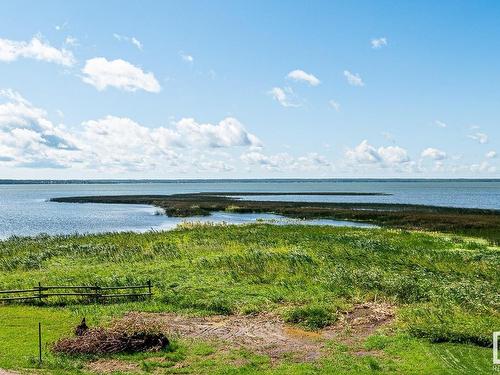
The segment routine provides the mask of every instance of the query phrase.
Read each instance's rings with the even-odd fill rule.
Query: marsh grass
[[[144,204],[152,205],[163,209],[166,215],[171,216],[186,217],[199,215],[206,216],[215,211],[225,211],[241,213],[273,213],[296,219],[328,219],[345,220],[375,224],[386,227],[405,229],[420,229],[430,231],[438,231],[477,237],[486,239],[495,244],[500,244],[500,210],[494,210],[388,203],[347,203],[239,200],[237,196],[268,195],[316,195],[316,193],[304,193],[248,192],[230,193],[193,193],[149,196],[143,195],[67,197],[53,198],[53,202]],[[334,193],[322,192],[317,195],[381,195],[376,193]]]
[[[478,358],[489,356],[491,343],[491,331],[500,330],[500,302],[497,297],[500,286],[500,249],[486,241],[454,235],[382,229],[365,229],[257,224],[240,226],[186,224],[173,231],[143,233],[113,233],[96,235],[14,238],[0,242],[0,289],[32,287],[39,282],[46,285],[84,284],[110,286],[140,284],[152,279],[154,296],[151,300],[127,301],[98,305],[75,299],[54,299],[39,307],[22,305],[0,306],[0,319],[11,319],[17,315],[44,313],[45,318],[53,316],[54,324],[61,323],[49,338],[54,340],[70,330],[75,321],[85,315],[93,324],[106,322],[131,310],[156,312],[163,311],[200,315],[274,312],[290,323],[316,330],[332,323],[355,304],[368,301],[387,301],[397,307],[394,331],[407,338],[388,338],[386,344],[372,344],[400,358],[402,347],[395,344],[407,339],[417,354],[443,344],[457,356],[472,350]],[[353,366],[363,372],[403,369],[413,360],[407,356],[403,365],[396,360],[356,358],[347,353],[331,349],[326,359],[318,365],[323,369]],[[20,326],[36,324],[36,318],[29,318],[16,325],[0,324],[0,335],[4,341],[3,351],[17,346],[16,337]],[[7,358],[0,353],[0,367],[28,366],[27,357],[29,345],[19,344],[19,355]],[[272,373],[299,373],[310,365],[284,363]],[[251,355],[249,371],[269,371],[269,363]],[[213,357],[213,366],[202,369],[200,362],[190,364],[192,371],[210,368],[223,369],[222,353]],[[62,364],[60,357],[50,357],[55,366],[77,366],[76,362]],[[437,348],[435,368],[441,368],[441,351]],[[189,362],[199,357],[190,352],[182,361]],[[155,365],[142,358],[145,367],[153,369]],[[180,345],[189,353],[194,344]]]

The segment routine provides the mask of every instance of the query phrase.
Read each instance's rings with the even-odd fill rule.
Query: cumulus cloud
[[[11,90],[0,90],[0,96],[8,100],[7,102],[0,104],[0,155],[3,162],[8,162],[23,167],[34,166],[56,168],[64,168],[69,166],[80,157],[79,143],[77,139],[66,132],[63,127],[55,125],[47,119],[47,113],[43,110],[35,107],[18,93]]]
[[[388,45],[387,40],[385,37],[380,37],[382,38],[376,38],[371,40],[371,45],[373,49],[379,49]]]
[[[364,86],[364,83],[362,79],[359,74],[355,74],[345,69],[343,73],[347,80],[350,85],[355,86],[361,87]]]
[[[253,151],[262,147],[262,142],[253,134],[247,131],[237,119],[229,117],[215,124],[200,123],[191,118],[181,119],[170,126],[148,127],[126,117],[108,116],[95,120],[84,121],[78,128],[68,129],[62,125],[56,126],[49,120],[45,111],[34,106],[14,90],[0,90],[0,96],[7,102],[0,104],[0,163],[13,166],[57,168],[73,167],[107,171],[145,171],[161,167],[173,167],[177,170],[230,171],[233,167],[224,160],[217,159],[231,157],[218,150],[227,150],[240,147]]]
[[[247,132],[242,124],[235,118],[227,117],[216,125],[208,124],[203,124],[197,123],[193,118],[186,118],[179,121],[176,125],[175,130],[185,142],[188,142],[191,146],[196,145],[204,145],[215,148],[241,146],[258,147],[262,147],[262,142],[254,135]]]
[[[386,147],[379,147],[378,152],[382,159],[384,163],[390,165],[394,165],[406,163],[410,161],[407,151],[405,149],[398,146],[390,146]]]
[[[29,58],[37,60],[49,62],[65,66],[72,66],[76,61],[71,51],[64,49],[58,49],[52,46],[47,42],[43,40],[40,36],[34,36],[29,42],[23,41],[16,41],[0,38],[0,61],[10,62],[18,59],[19,58]]]
[[[480,132],[476,132],[476,133],[469,135],[468,137],[479,142],[480,144],[484,144],[488,142],[488,135],[484,133]]]
[[[278,103],[284,107],[298,107],[301,105],[297,103],[295,101],[295,96],[292,89],[290,88],[285,88],[285,89],[278,87],[274,87],[269,91],[269,95],[271,95]]]
[[[137,49],[141,50],[143,49],[143,45],[138,39],[134,37],[130,37],[114,33],[113,36],[116,40],[130,43],[136,47]]]
[[[82,70],[83,74],[82,80],[87,83],[95,87],[100,91],[104,90],[109,86],[128,91],[136,91],[140,89],[155,93],[159,92],[161,88],[153,73],[150,72],[146,73],[140,68],[126,61],[119,59],[109,61],[103,57],[97,57],[87,60]]]
[[[312,74],[306,72],[302,70],[297,69],[292,71],[288,73],[287,78],[297,81],[305,82],[312,86],[316,86],[320,84],[320,80]]]
[[[162,127],[150,128],[142,125],[130,119],[112,116],[108,116],[101,119],[84,122],[84,132],[82,137],[87,145],[88,152],[95,154],[96,164],[111,166],[115,168],[124,167],[130,170],[145,170],[166,163],[173,166],[178,166],[182,164],[194,163],[197,168],[201,167],[205,170],[210,170],[223,165],[214,160],[191,160],[181,155],[183,149],[189,148],[191,155],[195,151],[218,148],[245,147],[257,147],[262,145],[259,139],[254,135],[248,132],[238,120],[233,118],[227,118],[216,124],[201,124],[190,118],[182,119],[176,123],[174,127]],[[229,167],[219,168],[226,171]]]
[[[485,156],[487,157],[485,158],[492,159],[497,157],[497,152],[492,150],[492,151],[487,152]]]
[[[377,165],[383,167],[394,167],[409,163],[410,159],[406,150],[398,146],[392,146],[375,148],[375,147],[369,144],[367,140],[363,140],[360,144],[353,148],[346,149],[345,156],[348,162],[353,165]]]
[[[425,158],[429,158],[435,160],[443,160],[447,158],[447,154],[443,151],[435,148],[427,148],[422,151],[421,156],[421,157]]]

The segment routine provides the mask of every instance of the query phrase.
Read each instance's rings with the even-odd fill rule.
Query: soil
[[[139,366],[135,363],[125,361],[121,360],[111,359],[101,359],[103,360],[98,360],[90,363],[87,367],[87,369],[93,372],[100,374],[104,374],[116,372],[131,373],[135,373],[139,371]]]
[[[227,316],[189,317],[172,314],[154,313],[129,313],[122,320],[124,324],[128,319],[135,323],[140,315],[145,324],[158,326],[165,331],[168,337],[188,338],[223,341],[233,346],[247,348],[259,353],[267,354],[272,358],[280,358],[286,353],[292,353],[298,355],[303,360],[314,360],[320,356],[325,340],[333,339],[350,344],[361,341],[382,326],[392,322],[394,315],[394,308],[388,304],[367,303],[357,305],[350,311],[342,315],[337,323],[320,331],[307,331],[297,327],[288,325],[276,315],[267,313],[262,314],[241,316],[237,315]]]
[[[129,313],[119,320],[119,324],[135,324],[139,323],[158,327],[170,338],[214,340],[234,348],[244,348],[270,356],[273,361],[277,361],[286,354],[288,358],[292,357],[300,361],[314,361],[320,357],[325,346],[326,340],[333,340],[352,346],[362,342],[378,329],[391,323],[394,318],[394,307],[384,303],[365,303],[356,305],[351,311],[345,313],[334,325],[318,331],[307,331],[297,327],[289,325],[276,315],[268,313],[241,316],[237,315],[227,316],[194,317],[184,316],[168,313],[149,313],[135,312]],[[99,360],[88,365],[90,370],[99,373],[105,373],[115,371],[131,372],[138,371],[138,366],[129,362],[113,360]],[[359,355],[364,355],[363,351],[353,353]]]

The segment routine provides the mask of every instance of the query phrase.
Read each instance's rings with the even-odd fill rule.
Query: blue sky
[[[175,178],[306,177],[500,177],[500,89],[500,3],[496,1],[286,1],[128,1],[28,1],[4,1],[0,3],[0,178]]]

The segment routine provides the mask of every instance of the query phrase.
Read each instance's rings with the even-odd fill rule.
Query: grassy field
[[[135,365],[137,371],[156,373],[292,374],[393,372],[400,373],[491,373],[492,332],[500,330],[500,258],[499,247],[486,240],[446,234],[385,229],[366,229],[256,224],[242,226],[188,225],[170,232],[129,233],[77,236],[14,238],[0,242],[0,289],[31,287],[36,284],[84,284],[115,285],[142,284],[151,278],[155,294],[151,300],[119,302],[99,306],[86,301],[54,300],[44,305],[0,305],[0,368],[36,368],[37,341],[36,334],[38,320],[44,325],[44,373],[88,373],[88,365],[96,358],[70,358],[50,353],[50,345],[58,338],[68,335],[84,315],[91,325],[103,324],[130,311],[167,312],[181,316],[242,315],[274,314],[293,326],[307,331],[318,332],[338,323],[347,312],[362,303],[386,304],[394,308],[395,319],[360,340],[327,340],[319,358],[311,361],[298,361],[290,355],[277,360],[252,350],[204,339],[173,338],[171,347],[166,352],[129,355],[115,355],[111,359]]]

